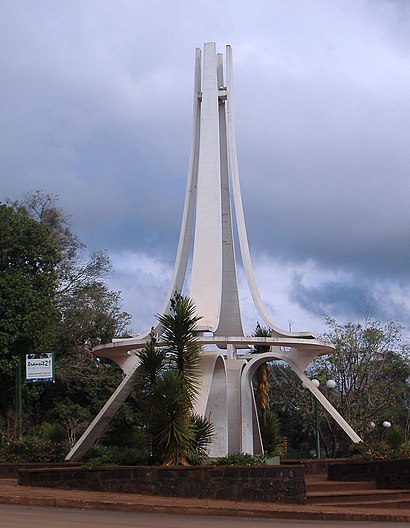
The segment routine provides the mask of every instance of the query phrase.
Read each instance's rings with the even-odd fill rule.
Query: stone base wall
[[[282,463],[286,465],[299,466],[304,465],[304,475],[316,475],[327,474],[327,469],[330,464],[343,464],[348,460],[344,458],[335,459],[333,458],[310,459],[285,459],[281,458]]]
[[[78,467],[82,464],[78,463],[71,463],[64,462],[60,463],[0,463],[0,478],[5,479],[13,479],[18,478],[18,474],[19,470],[24,469],[32,469],[51,468],[55,468]]]
[[[338,481],[375,481],[378,488],[383,489],[410,489],[410,459],[402,459],[400,460],[370,461],[355,461],[334,465],[330,464],[328,467],[328,479]]]
[[[291,467],[282,466],[211,466],[189,467],[130,467],[41,469],[31,469],[19,471],[18,485],[23,485],[69,489],[82,489],[112,492],[120,492],[175,497],[184,497],[241,501],[255,501],[305,504],[306,500],[306,491],[303,467]]]

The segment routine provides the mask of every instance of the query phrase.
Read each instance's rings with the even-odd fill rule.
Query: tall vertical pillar
[[[217,60],[215,43],[206,43],[204,51],[202,92],[197,190],[196,214],[191,284],[189,295],[195,302],[197,311],[201,315],[200,328],[211,331],[215,330],[218,324],[220,308],[222,283],[222,237],[221,214],[221,193],[219,125],[217,69]]]

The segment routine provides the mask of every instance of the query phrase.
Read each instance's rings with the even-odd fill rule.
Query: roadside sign
[[[40,354],[26,354],[26,382],[37,382],[39,381],[52,382],[54,381],[54,353],[42,353]]]

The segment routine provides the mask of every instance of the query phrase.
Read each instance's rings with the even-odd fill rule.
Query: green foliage
[[[208,447],[214,433],[214,426],[205,417],[194,414],[192,414],[190,418],[192,423],[193,435],[191,455],[189,460],[191,464],[196,465],[204,464],[209,459]]]
[[[135,447],[114,446],[106,445],[98,445],[90,450],[87,454],[84,464],[89,467],[108,466],[118,465],[122,466],[145,465],[149,465],[150,461],[149,457],[149,453],[146,449],[145,451]]]
[[[17,356],[30,352],[47,351],[52,344],[58,317],[56,296],[57,276],[54,270],[60,259],[60,254],[51,234],[45,227],[32,220],[27,214],[17,212],[11,206],[0,205],[0,383],[1,413],[5,416],[14,404],[15,371],[17,364]]]
[[[260,427],[264,450],[267,453],[271,456],[281,455],[283,448],[283,438],[281,432],[281,424],[276,414],[270,410],[267,410],[260,418]]]
[[[153,402],[154,402],[152,422],[152,441],[154,456],[163,459],[163,465],[188,465],[191,458],[191,452],[194,439],[194,433],[190,416],[190,400],[186,388],[183,377],[180,372],[171,370],[164,374],[155,386]]]
[[[67,442],[66,433],[65,429],[63,425],[59,423],[55,423],[43,422],[37,428],[38,434],[41,439],[57,444],[66,444]]]
[[[386,419],[400,425],[405,428],[407,424],[410,398],[408,346],[402,339],[400,326],[393,322],[383,326],[376,322],[367,320],[364,324],[356,323],[340,325],[331,319],[327,319],[328,330],[322,338],[335,344],[335,353],[317,358],[310,366],[307,373],[310,378],[317,378],[320,382],[320,389],[338,411],[366,441],[378,442],[382,439],[383,431],[381,425],[373,429],[372,423],[380,424]],[[296,449],[303,458],[313,456],[315,441],[315,402],[310,392],[303,388],[300,380],[290,368],[279,362],[271,366],[271,388],[270,407],[279,417],[290,448]],[[324,456],[346,456],[351,441],[319,404],[319,430],[322,449]],[[332,390],[326,389],[326,381],[330,379],[336,380],[336,387]]]
[[[278,362],[272,364],[270,370],[271,374],[270,383],[270,409],[277,415],[281,425],[282,435],[287,437],[288,448],[288,452],[296,454],[300,457],[308,458],[312,456],[315,443],[314,432],[315,434],[315,409],[313,400],[310,394],[302,386],[300,379],[291,368],[284,364]]]
[[[153,389],[164,373],[166,369],[166,361],[167,357],[165,349],[156,347],[157,340],[153,332],[151,332],[150,341],[146,343],[144,347],[138,354],[141,364],[139,371],[141,381],[139,386],[144,396],[149,397]]]
[[[20,442],[14,442],[0,445],[0,460],[3,462],[17,463],[30,462],[63,462],[67,451],[67,443],[56,443],[49,440],[28,437]]]
[[[38,352],[50,345],[58,313],[56,308],[55,297],[57,282],[55,267],[60,258],[60,253],[48,229],[29,218],[26,214],[18,213],[11,207],[0,204],[0,345],[1,355],[0,370],[7,370],[8,366],[3,363],[11,359],[13,354],[20,354],[27,351]]]
[[[163,330],[160,339],[164,344],[162,348],[157,347],[157,337],[152,333],[150,340],[138,354],[141,363],[139,388],[143,396],[144,408],[143,413],[154,463],[159,463],[166,466],[175,465],[202,464],[207,457],[207,449],[214,427],[204,418],[193,415],[193,405],[198,386],[199,372],[200,347],[195,336],[196,323],[201,319],[195,315],[195,306],[189,298],[176,294],[171,300],[171,313],[157,316]]]
[[[382,460],[397,459],[410,458],[410,447],[409,443],[404,443],[397,447],[393,448],[388,442],[384,441],[385,442],[376,442],[372,443],[366,442],[352,445],[349,450],[349,458],[356,460]]]
[[[335,353],[317,358],[312,366],[310,375],[320,380],[323,387],[326,379],[335,379],[336,389],[327,393],[328,397],[342,415],[363,439],[375,437],[376,432],[371,427],[372,422],[383,422],[386,418],[404,426],[408,414],[410,365],[408,359],[408,346],[402,342],[400,325],[392,322],[383,326],[377,322],[368,320],[363,323],[340,325],[331,319],[327,319],[328,331],[323,337],[335,344]],[[330,452],[335,453],[337,444],[342,442],[339,427],[323,413],[322,426],[322,438],[329,436]]]
[[[172,368],[177,369],[181,373],[189,391],[191,398],[196,394],[198,387],[199,370],[200,348],[195,332],[197,324],[201,317],[196,316],[196,310],[193,300],[176,293],[171,300],[171,309],[169,314],[161,314],[157,316],[158,319],[163,328],[161,338],[165,344],[165,350]]]
[[[255,330],[251,336],[254,337],[269,337],[273,334],[270,328],[262,326],[257,322]],[[252,353],[256,353],[259,354],[269,352],[270,347],[265,345],[254,345]]]
[[[269,409],[270,403],[270,393],[271,365],[267,362],[260,365],[257,369],[253,378],[256,405],[257,405],[263,447],[264,451],[279,454],[282,443],[282,439],[280,433],[280,422],[277,416]],[[271,337],[271,329],[261,326],[258,322],[252,337]],[[251,353],[260,354],[268,352],[271,347],[263,345],[255,345]]]
[[[265,465],[269,455],[253,455],[246,453],[232,453],[230,454],[212,461],[216,465]]]
[[[398,425],[394,425],[387,431],[385,441],[386,443],[393,452],[399,450],[405,446],[410,449],[410,443],[406,441],[406,437],[404,429]]]
[[[2,442],[15,441],[17,429],[14,408],[16,354],[32,352],[54,351],[56,360],[56,383],[34,383],[23,387],[23,413],[24,435],[32,434],[42,438],[38,428],[44,422],[55,425],[60,431],[64,428],[64,437],[72,444],[105,402],[121,380],[121,370],[107,361],[96,360],[91,350],[94,345],[111,341],[112,337],[124,335],[130,318],[120,307],[120,294],[109,290],[104,280],[111,268],[108,256],[103,251],[84,256],[85,247],[73,233],[67,217],[57,206],[57,197],[38,192],[26,195],[24,201],[0,206],[0,384],[1,396],[0,421]],[[140,406],[133,394],[113,420],[119,431],[126,430],[132,435],[137,425]],[[124,436],[116,435],[111,425],[105,436],[109,442],[124,441]]]

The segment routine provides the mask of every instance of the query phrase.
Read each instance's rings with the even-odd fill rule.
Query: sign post
[[[41,381],[46,382],[54,382],[54,353],[43,353],[39,354],[26,354],[26,382],[37,382]]]
[[[22,378],[21,380],[22,374],[22,359],[21,355],[17,355],[16,376],[16,400],[17,422],[17,430],[18,438],[21,442],[23,434],[22,413]]]

